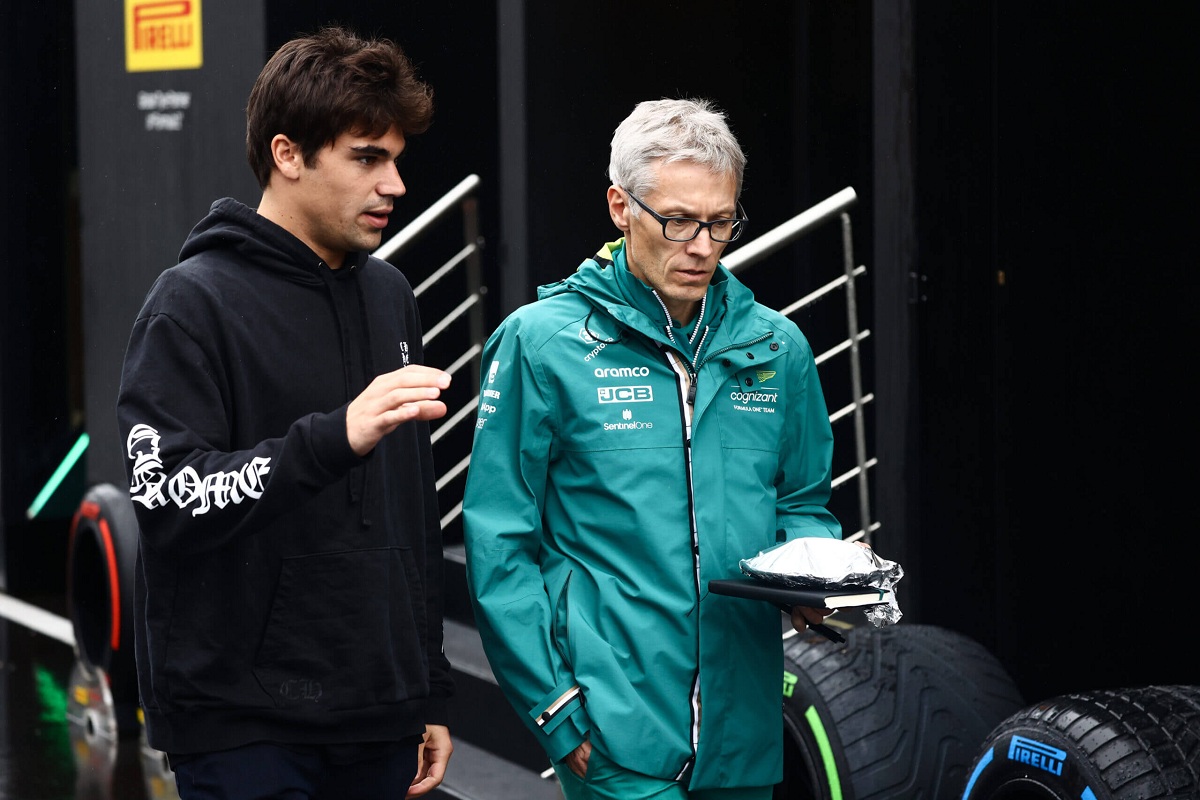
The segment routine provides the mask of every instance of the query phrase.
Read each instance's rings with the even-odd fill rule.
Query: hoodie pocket
[[[285,558],[266,629],[255,660],[254,676],[278,708],[348,709],[427,696],[428,690],[423,586],[411,552],[408,548],[380,548]]]

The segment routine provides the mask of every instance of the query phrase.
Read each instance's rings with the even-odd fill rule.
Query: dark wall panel
[[[1185,568],[1198,555],[1190,523],[1196,428],[1188,405],[1193,393],[1185,353],[1195,353],[1198,336],[1190,289],[1195,286],[1192,239],[1197,205],[1194,185],[1180,178],[1195,160],[1193,131],[1181,119],[1186,88],[1170,77],[1195,71],[1186,29],[1175,16],[1104,7],[1082,15],[1067,7],[1039,17],[1036,27],[1013,14],[999,14],[998,98],[999,192],[1001,259],[1009,270],[1013,353],[1011,392],[1013,448],[1006,469],[1014,572],[1028,577],[1006,595],[1012,619],[1031,619],[1055,607],[1061,620],[1056,632],[1015,626],[1010,633],[1017,669],[1051,689],[1197,681],[1199,672],[1176,643],[1189,603]],[[1099,590],[1082,602],[1073,602],[1064,591],[1039,598],[1024,590],[1037,577],[1058,577]],[[1109,588],[1121,586],[1144,595],[1140,602]],[[1047,669],[1048,652],[1070,652]]]
[[[124,469],[115,421],[115,405],[127,336],[146,292],[159,272],[175,263],[183,239],[216,198],[230,196],[256,204],[259,192],[244,158],[244,101],[264,58],[262,4],[257,2],[203,4],[203,66],[198,69],[126,72],[123,8],[118,4],[78,3],[77,34],[80,147],[81,226],[87,427],[91,437],[88,465],[90,482],[124,483]],[[159,109],[164,113],[183,111],[178,130],[155,128],[144,98],[161,92],[189,98],[185,109]]]
[[[472,173],[482,176],[481,209],[484,214],[484,236],[489,242],[497,240],[497,142],[495,9],[489,4],[472,5],[468,11],[452,3],[393,2],[384,4],[355,0],[299,0],[292,2],[269,0],[266,6],[266,56],[292,37],[311,32],[326,24],[342,24],[366,36],[383,36],[397,43],[414,63],[418,76],[432,87],[434,95],[434,120],[428,132],[408,139],[401,170],[407,191],[383,236],[385,241]],[[251,82],[259,69],[257,65],[250,76]]]
[[[1188,240],[1195,192],[1177,178],[1192,149],[1177,118],[1181,88],[1162,76],[1183,74],[1184,32],[1172,17],[1096,7],[1081,15],[1067,4],[1043,5],[1036,15],[998,3],[980,6],[937,3],[915,6],[920,271],[929,277],[920,313],[921,525],[911,534],[925,561],[923,620],[964,630],[994,649],[1031,699],[1079,689],[1196,681],[1195,665],[1177,644],[1188,600],[1179,569],[1196,558],[1186,520],[1190,515],[1187,454],[1194,450],[1195,428],[1187,413],[1187,370],[1179,355],[1195,350]]]
[[[845,168],[868,149],[870,104],[862,96],[869,82],[869,19],[862,4],[815,10],[811,4],[775,1],[734,6],[718,2],[578,5],[528,3],[526,14],[528,177],[530,189],[530,271],[534,284],[560,279],[617,233],[608,218],[605,203],[609,141],[616,126],[640,101],[670,97],[708,97],[724,109],[748,156],[743,200],[757,236],[868,174],[869,159],[857,175]],[[814,285],[812,274],[789,263],[784,253],[775,272],[777,284],[802,286],[806,292]],[[835,237],[834,270],[840,266],[840,241]]]
[[[63,551],[63,514],[49,509],[33,523],[26,519],[26,512],[82,431],[78,382],[73,379],[78,331],[69,313],[74,272],[75,162],[74,89],[71,4],[42,4],[24,0],[2,4],[0,16],[0,149],[6,156],[0,188],[0,238],[5,244],[5,275],[0,290],[0,588],[16,591],[61,583],[61,571],[53,568]]]
[[[921,442],[919,526],[909,531],[908,549],[922,566],[924,580],[911,586],[929,620],[972,634],[987,646],[995,647],[999,625],[1006,624],[991,603],[947,602],[946,598],[993,597],[998,587],[996,504],[996,363],[993,346],[998,334],[996,316],[998,282],[995,249],[993,84],[989,81],[994,55],[993,25],[987,9],[965,10],[946,2],[936,12],[916,3],[913,27],[916,82],[916,203],[919,256],[915,266],[918,276],[909,291],[916,310],[917,363],[899,367],[920,375],[918,435]]]

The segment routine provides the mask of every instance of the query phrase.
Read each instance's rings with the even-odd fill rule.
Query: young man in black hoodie
[[[379,246],[395,200],[406,192],[396,165],[407,136],[428,129],[433,97],[401,50],[388,40],[365,40],[336,27],[287,43],[269,60],[254,85],[247,106],[247,156],[264,192],[256,210],[228,198],[217,201],[188,237],[177,265],[163,272],[149,292],[128,343],[117,410],[140,533],[135,595],[137,666],[149,745],[168,754],[181,798],[384,798],[425,795],[441,782],[452,750],[445,713],[452,686],[442,642],[442,554],[428,420],[444,416],[448,373],[422,365],[422,332],[412,288],[398,269],[368,254]]]

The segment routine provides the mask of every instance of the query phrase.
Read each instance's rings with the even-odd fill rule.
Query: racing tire
[[[962,800],[1180,800],[1200,798],[1200,686],[1151,686],[1067,694],[1025,708],[1001,722],[986,740],[976,759]]]
[[[87,491],[72,519],[68,549],[67,580],[67,604],[74,635],[77,660],[83,668],[102,676],[111,694],[120,737],[137,735],[138,690],[134,649],[133,618],[134,571],[138,540],[138,526],[129,493],[110,484],[97,484]]]
[[[940,627],[910,624],[880,627],[860,623],[846,630],[846,643],[837,645],[810,631],[785,641],[784,707],[785,779],[775,787],[774,800],[877,800],[903,798],[930,800],[959,800],[980,745],[998,723],[1025,705],[1020,692],[1004,668],[984,647],[968,637]]]

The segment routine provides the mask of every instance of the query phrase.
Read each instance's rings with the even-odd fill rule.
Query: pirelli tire
[[[119,734],[123,737],[137,735],[140,727],[137,717],[139,702],[134,649],[133,616],[134,571],[138,541],[138,528],[132,503],[127,490],[103,482],[88,489],[72,519],[67,554],[67,604],[74,635],[77,660],[81,667],[102,677],[106,682],[111,696]]]
[[[1200,796],[1200,686],[1149,686],[1062,695],[1025,708],[1002,721],[986,739],[975,762],[962,800],[1197,800]]]
[[[1025,705],[1021,695],[1005,669],[984,647],[964,635],[936,626],[900,624],[878,628],[864,622],[845,631],[846,643],[837,645],[810,631],[785,640],[784,711],[785,758],[784,779],[775,789],[774,800],[893,800],[900,797],[928,800],[960,800],[973,759],[985,738],[999,722]]]

